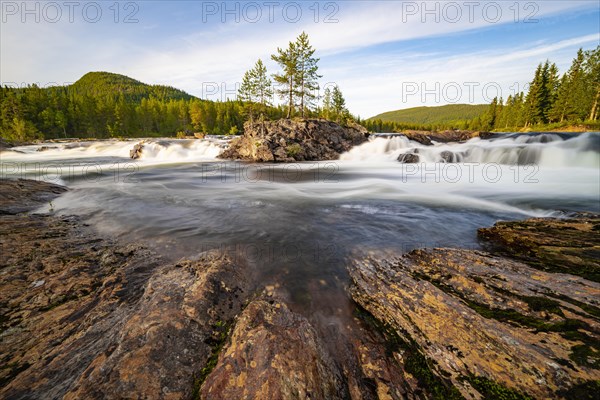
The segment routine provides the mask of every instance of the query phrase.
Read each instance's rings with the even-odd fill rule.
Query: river
[[[40,179],[68,186],[72,190],[40,209],[60,214],[77,215],[101,233],[121,240],[142,242],[170,260],[194,257],[202,251],[217,248],[229,251],[252,265],[262,283],[280,286],[294,309],[326,325],[343,325],[353,308],[345,294],[347,257],[362,252],[405,252],[415,248],[449,246],[478,249],[477,228],[491,226],[495,221],[548,216],[562,216],[574,211],[600,212],[600,133],[570,134],[507,134],[487,141],[475,138],[463,143],[423,145],[395,135],[372,136],[370,141],[342,155],[338,161],[288,164],[256,164],[218,160],[217,156],[228,140],[222,137],[194,140],[154,139],[146,145],[139,160],[129,160],[129,151],[140,140],[49,143],[15,148],[0,154],[3,176]],[[396,159],[403,153],[419,154],[419,164],[401,164]]]

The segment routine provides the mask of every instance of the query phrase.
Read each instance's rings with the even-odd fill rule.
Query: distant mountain
[[[390,122],[410,124],[433,125],[458,121],[471,120],[483,114],[488,109],[489,105],[484,104],[480,105],[456,104],[437,106],[429,107],[425,106],[386,112],[370,118],[368,120],[381,120],[386,122]]]
[[[107,72],[89,72],[83,76],[68,88],[74,90],[77,94],[95,97],[110,95],[114,96],[122,93],[126,100],[135,102],[139,101],[143,98],[148,98],[152,97],[164,100],[174,99],[175,100],[188,100],[194,97],[183,91],[169,86],[159,85],[149,85],[124,75]]]

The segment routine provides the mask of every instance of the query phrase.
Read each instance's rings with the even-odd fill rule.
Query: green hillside
[[[194,97],[187,93],[178,89],[169,86],[157,85],[149,85],[129,77],[123,75],[107,72],[89,72],[83,76],[68,88],[80,95],[85,95],[94,97],[108,95],[123,95],[127,101],[138,101],[144,98],[148,98],[152,97],[165,100],[173,99],[176,100],[188,100]]]
[[[240,132],[244,123],[243,103],[235,101],[215,102],[199,99],[173,87],[158,85],[149,85],[126,76],[107,72],[89,72],[71,85],[42,88],[36,85],[17,88],[0,86],[0,137],[8,141],[23,142],[39,139],[49,139],[71,137],[87,138],[169,136],[190,134],[199,131],[212,134],[226,134]],[[273,109],[269,112],[275,116],[282,114],[279,110]]]
[[[425,106],[386,112],[368,119],[372,121],[379,120],[386,122],[390,122],[407,124],[430,125],[441,124],[459,121],[471,120],[483,114],[489,106],[484,104],[480,105],[456,104],[430,107]]]

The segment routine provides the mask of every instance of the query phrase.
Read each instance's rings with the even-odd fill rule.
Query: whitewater
[[[422,247],[454,247],[480,249],[477,228],[490,226],[499,220],[513,220],[534,217],[562,217],[577,212],[600,212],[600,133],[502,134],[488,140],[475,138],[463,143],[436,143],[425,146],[398,135],[375,135],[367,142],[342,155],[339,160],[288,164],[260,164],[219,160],[218,155],[228,144],[230,137],[212,137],[199,140],[146,139],[140,160],[129,159],[129,151],[141,140],[48,143],[19,147],[0,152],[1,177],[38,179],[66,185],[70,191],[37,210],[63,216],[74,215],[102,235],[124,242],[142,243],[169,260],[195,257],[205,250],[220,249],[240,257],[251,265],[262,280],[284,287],[293,307],[309,316],[327,321],[347,321],[340,310],[353,309],[345,292],[347,285],[346,260],[358,252],[405,252]],[[396,160],[404,154],[418,155],[418,162],[407,165]]]

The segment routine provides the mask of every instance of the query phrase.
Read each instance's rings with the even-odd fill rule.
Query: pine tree
[[[348,114],[348,110],[346,109],[345,100],[341,91],[337,85],[333,87],[332,96],[332,113],[334,118],[338,123],[342,122],[347,118]]]
[[[267,74],[267,70],[262,61],[259,59],[253,68],[245,73],[240,88],[238,98],[245,103],[245,105],[249,112],[250,118],[252,120],[254,109],[257,109],[261,117],[261,120],[264,119],[264,115],[268,106],[271,106],[271,99],[273,95],[272,84],[270,79]]]
[[[568,74],[564,73],[560,81],[555,101],[550,111],[549,120],[557,122],[563,122],[568,111],[569,91],[570,87],[569,78]]]
[[[277,50],[277,54],[271,56],[272,60],[276,61],[282,69],[282,73],[273,75],[275,82],[279,87],[276,92],[281,98],[287,101],[287,118],[292,118],[294,111],[294,91],[297,86],[296,79],[298,75],[297,67],[298,65],[298,58],[296,44],[290,41],[286,50],[279,48]]]
[[[580,48],[568,72],[568,86],[566,91],[567,101],[567,105],[565,115],[566,119],[572,121],[584,120],[588,115],[589,109],[586,104],[590,103],[586,99],[586,78],[584,68],[585,56],[582,49]]]
[[[332,95],[331,90],[327,87],[324,92],[323,100],[322,115],[323,118],[327,119],[331,118],[332,108],[333,108],[332,101]]]
[[[588,83],[590,91],[590,99],[592,99],[588,119],[592,121],[599,119],[600,115],[599,109],[600,95],[600,45],[596,49],[588,51],[585,54],[586,61],[585,62],[585,70],[588,77]]]
[[[314,57],[315,49],[310,45],[308,35],[303,31],[297,39],[295,46],[297,56],[296,77],[297,87],[295,90],[295,94],[298,99],[301,116],[303,119],[306,114],[306,110],[314,106],[314,101],[318,97],[316,93],[319,89],[318,79],[322,77],[317,74],[318,68],[317,64],[319,59]]]

